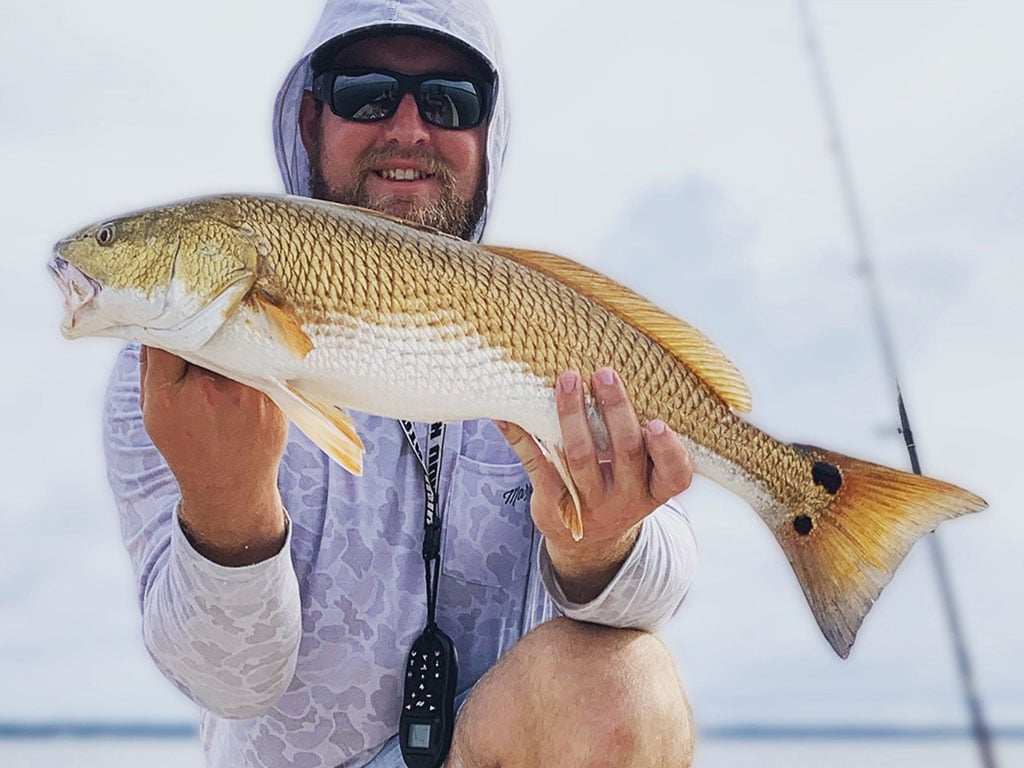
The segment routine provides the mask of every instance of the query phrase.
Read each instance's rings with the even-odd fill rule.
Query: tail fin
[[[865,615],[915,542],[947,519],[986,508],[986,501],[951,484],[873,464],[811,446],[793,446],[815,461],[814,482],[825,490],[826,503],[809,513],[792,512],[775,533],[797,576],[816,621],[835,651],[846,659]]]

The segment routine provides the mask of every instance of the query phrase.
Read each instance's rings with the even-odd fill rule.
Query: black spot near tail
[[[826,462],[818,461],[813,465],[812,472],[812,476],[814,483],[822,487],[831,495],[835,495],[842,485],[842,476],[839,468]]]
[[[802,536],[809,535],[814,526],[813,521],[808,515],[799,515],[793,520],[794,529]]]

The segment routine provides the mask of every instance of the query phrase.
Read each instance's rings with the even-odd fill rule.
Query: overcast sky
[[[503,35],[513,109],[512,141],[487,240],[550,250],[598,265],[704,329],[744,371],[755,399],[751,420],[782,439],[815,443],[903,467],[908,463],[897,438],[891,382],[884,375],[795,7],[789,2],[725,2],[492,0]],[[280,191],[269,130],[272,97],[319,15],[320,2],[263,0],[157,3],[5,2],[0,37],[0,206],[4,246],[0,291],[3,514],[0,529],[0,719],[66,717],[189,719],[193,710],[153,669],[141,645],[132,581],[103,473],[98,436],[102,389],[118,344],[99,340],[64,341],[58,331],[61,297],[43,269],[53,242],[89,221],[203,192]],[[989,499],[989,511],[944,525],[942,535],[985,702],[996,722],[1024,724],[1024,623],[1020,615],[1024,532],[1018,488],[1024,383],[1024,97],[1024,4],[965,2],[815,2],[814,8],[926,473],[959,483]],[[926,548],[918,545],[872,612],[848,661],[838,661],[819,634],[782,554],[754,512],[705,481],[687,497],[702,549],[698,582],[679,616],[666,632],[703,724],[840,722],[961,723],[963,718],[949,641]]]

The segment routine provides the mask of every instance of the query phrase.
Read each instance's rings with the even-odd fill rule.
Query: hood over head
[[[420,33],[438,37],[457,48],[467,50],[489,67],[494,76],[495,101],[488,128],[486,147],[486,205],[473,237],[479,241],[492,203],[509,133],[509,113],[506,89],[500,81],[502,66],[496,27],[492,16],[484,0],[327,0],[323,13],[301,57],[288,74],[277,96],[274,112],[274,140],[278,163],[288,194],[309,195],[309,161],[301,139],[298,122],[302,93],[311,83],[310,60],[321,46],[330,41],[332,51],[339,44],[353,41],[369,34],[388,33]]]

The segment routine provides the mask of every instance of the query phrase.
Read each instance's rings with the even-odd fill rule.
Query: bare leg
[[[655,635],[631,630],[620,630],[558,618],[539,626],[523,638],[480,680],[457,719],[452,750],[446,764],[447,768],[648,768],[686,768],[692,761],[693,731],[689,706],[668,650]]]

